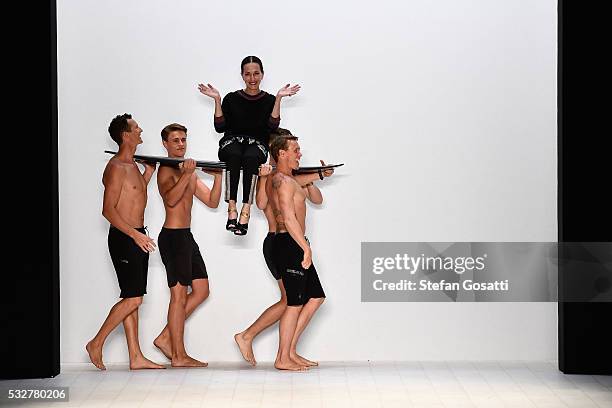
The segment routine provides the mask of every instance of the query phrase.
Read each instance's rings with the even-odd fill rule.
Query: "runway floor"
[[[255,369],[241,363],[225,363],[214,362],[206,369],[169,369],[130,372],[126,365],[107,365],[108,371],[102,372],[89,365],[68,365],[63,367],[60,375],[54,379],[0,381],[0,389],[14,388],[69,386],[70,402],[32,403],[19,406],[50,407],[74,406],[93,407],[262,407],[270,408],[309,407],[365,407],[369,408],[442,407],[575,407],[612,408],[612,376],[578,375],[565,375],[559,372],[555,362],[324,362],[318,367],[303,373],[278,372],[270,363],[260,363]]]

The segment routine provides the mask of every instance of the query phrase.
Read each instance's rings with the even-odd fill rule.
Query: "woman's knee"
[[[259,166],[264,162],[250,158],[244,158],[242,165],[245,174],[250,174],[257,175],[259,170]]]
[[[242,155],[244,163],[255,164],[257,167],[261,164],[266,162],[266,155],[257,147],[250,146],[249,148],[245,150],[244,154]]]
[[[236,163],[240,164],[242,157],[241,151],[238,149],[230,149],[229,146],[219,152],[218,156],[220,160],[224,161],[229,164],[232,163]]]

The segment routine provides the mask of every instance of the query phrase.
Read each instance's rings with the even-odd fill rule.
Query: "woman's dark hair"
[[[259,66],[262,73],[263,75],[264,71],[262,62],[258,57],[254,56],[247,56],[242,60],[241,65],[241,75],[244,71],[244,66],[249,63],[257,63]]]

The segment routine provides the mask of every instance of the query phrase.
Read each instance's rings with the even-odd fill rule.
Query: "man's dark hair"
[[[244,73],[244,66],[249,63],[256,63],[259,65],[262,75],[264,72],[263,65],[261,60],[258,57],[254,56],[247,56],[242,60],[241,65],[241,74]]]
[[[286,130],[287,129],[278,128],[275,132],[271,133],[270,151],[272,158],[276,161],[278,161],[279,150],[287,150],[288,146],[288,142],[291,140],[298,140],[298,137],[292,135],[290,131]]]
[[[186,134],[188,129],[184,126],[177,123],[173,123],[166,126],[162,129],[161,134],[162,140],[167,141],[168,137],[169,134],[174,131],[182,131]]]
[[[127,119],[132,119],[131,114],[124,113],[123,115],[117,115],[111,122],[108,129],[109,133],[111,137],[118,145],[122,145],[122,132],[130,132],[130,126]]]
[[[270,136],[268,146],[270,148],[275,138],[283,136],[293,136],[293,135],[290,130],[278,127],[270,133]]]
[[[271,139],[278,136],[293,136],[293,135],[290,130],[282,128],[278,127],[280,128],[277,128],[270,133],[270,137]]]

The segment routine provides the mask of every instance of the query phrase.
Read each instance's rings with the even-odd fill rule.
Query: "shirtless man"
[[[286,293],[287,305],[281,317],[279,327],[279,347],[274,366],[281,370],[302,371],[308,369],[308,365],[291,359],[291,350],[296,348],[300,336],[325,298],[325,294],[320,283],[316,270],[312,263],[312,251],[305,236],[306,196],[303,190],[292,175],[292,170],[297,169],[301,155],[297,138],[293,136],[275,138],[271,145],[271,154],[277,163],[277,168],[271,175],[271,180],[266,185],[266,191],[276,221],[277,231],[274,240],[274,253],[275,265],[280,272]]]
[[[208,188],[195,173],[196,163],[193,159],[186,159],[178,169],[167,166],[160,166],[157,177],[159,191],[163,199],[166,215],[165,222],[158,238],[161,257],[166,269],[167,279],[171,294],[168,312],[168,323],[153,343],[171,360],[172,367],[207,367],[207,363],[199,361],[187,355],[184,344],[184,331],[185,321],[191,314],[209,295],[209,285],[207,272],[202,256],[190,230],[192,205],[194,196],[210,208],[217,208],[221,194],[221,172],[207,173],[214,175],[214,183],[212,189]],[[173,123],[161,130],[162,142],[168,153],[168,157],[183,158],[187,147],[187,129],[182,125]],[[191,293],[187,293],[188,285],[192,288]]]
[[[234,336],[236,342],[244,359],[252,365],[256,365],[252,345],[253,340],[257,335],[280,319],[287,306],[286,292],[281,279],[281,275],[274,264],[273,259],[273,242],[277,227],[272,208],[269,204],[266,189],[267,180],[271,170],[271,165],[264,165],[260,168],[256,198],[256,205],[263,211],[268,222],[269,230],[263,244],[263,250],[264,258],[268,267],[279,287],[281,296],[280,300],[266,309],[250,327]],[[307,198],[315,204],[321,204],[323,200],[321,192],[313,182],[321,177],[330,177],[333,173],[333,168],[325,171],[320,175],[316,173],[299,175],[294,177],[301,186]],[[290,352],[290,358],[297,363],[306,366],[315,366],[319,363],[310,361],[298,355],[293,342]],[[289,130],[278,128],[270,136],[273,141],[276,137],[293,136]],[[270,164],[274,164],[273,157]],[[323,161],[320,162],[325,165]]]
[[[111,122],[108,130],[112,139],[119,145],[119,152],[112,157],[106,166],[102,180],[105,187],[102,214],[111,224],[108,237],[109,250],[119,283],[121,300],[114,305],[95,337],[87,343],[86,348],[92,363],[101,370],[106,370],[102,360],[102,348],[107,337],[114,328],[123,322],[129,353],[130,369],[165,368],[144,357],[139,346],[138,335],[138,309],[146,292],[147,274],[149,254],[155,247],[154,241],[145,234],[144,213],[147,200],[147,186],[156,167],[146,164],[144,174],[141,173],[133,158],[137,146],[143,142],[141,138],[142,130],[130,114],[117,115]]]

